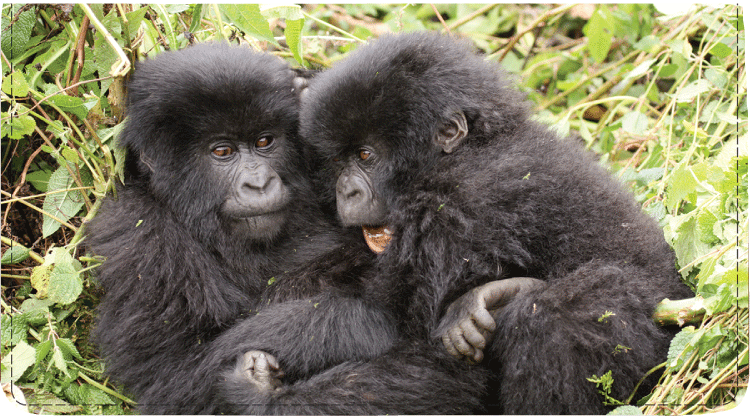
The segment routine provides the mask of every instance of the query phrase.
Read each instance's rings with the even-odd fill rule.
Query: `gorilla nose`
[[[266,197],[271,195],[278,191],[281,185],[281,180],[277,174],[271,169],[265,166],[261,166],[251,171],[247,170],[243,172],[239,182],[240,185],[238,190],[240,195],[244,197]]]

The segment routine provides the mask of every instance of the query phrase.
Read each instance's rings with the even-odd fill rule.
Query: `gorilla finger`
[[[457,327],[455,327],[449,330],[449,335],[452,342],[455,348],[464,356],[472,356],[473,354],[474,348],[464,339],[462,331]]]
[[[242,360],[242,368],[247,371],[251,371],[254,369],[255,365],[255,360],[258,354],[254,351],[249,351],[244,354]]]
[[[473,357],[469,358],[469,361],[473,364],[478,364],[482,362],[483,358],[483,350],[479,349],[476,349]]]
[[[275,357],[271,355],[266,353],[267,354],[263,354],[265,357],[267,361],[270,368],[274,370],[279,370],[280,368],[278,361]]]
[[[449,354],[455,357],[460,358],[461,358],[462,354],[456,349],[453,343],[449,334],[445,333],[446,334],[443,334],[441,338],[444,346]]]
[[[486,330],[490,332],[494,331],[496,327],[496,323],[493,317],[489,311],[485,308],[481,308],[473,313],[473,318],[479,328]]]
[[[270,379],[271,370],[267,359],[265,354],[259,354],[255,359],[255,374],[256,378],[261,379]]]
[[[462,331],[463,338],[471,345],[476,348],[482,349],[485,347],[486,341],[478,329],[471,320],[466,320],[461,322],[460,327]]]

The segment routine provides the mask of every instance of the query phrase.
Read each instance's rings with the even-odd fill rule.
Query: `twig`
[[[532,22],[528,27],[514,35],[504,48],[498,60],[501,63],[505,57],[513,48],[523,35],[532,31],[541,23],[556,15],[564,12],[576,6],[576,4],[571,4],[567,5],[564,5],[548,11],[544,13]]]
[[[88,16],[84,16],[82,20],[78,36],[76,50],[76,56],[77,66],[76,73],[72,81],[73,84],[76,84],[80,81],[80,77],[84,68],[85,56],[85,51],[84,47],[86,34],[88,31],[90,20]],[[70,90],[71,95],[78,96],[78,86],[76,85]],[[70,81],[68,80],[67,84],[70,85]],[[67,75],[70,76],[70,70]]]
[[[103,36],[118,55],[119,59],[119,63],[115,62],[110,70],[110,74],[115,77],[119,76],[123,76],[127,74],[131,67],[131,63],[129,59],[112,35],[108,31],[106,28],[97,18],[90,7],[86,3],[81,3],[80,6],[102,36]]]
[[[498,4],[489,4],[464,17],[449,25],[447,29],[449,30],[455,29],[468,22],[480,15],[485,13],[498,6]]]
[[[450,29],[446,24],[446,23],[437,9],[435,5],[431,3],[430,5],[432,8],[435,14],[443,26],[449,36],[451,34],[451,30]]]

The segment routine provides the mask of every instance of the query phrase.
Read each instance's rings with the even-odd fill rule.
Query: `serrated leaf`
[[[261,40],[265,40],[275,44],[277,44],[270,29],[268,23],[262,15],[258,4],[219,4],[219,9],[228,21],[232,23],[246,34]]]
[[[149,9],[148,7],[142,7],[138,9],[133,11],[126,14],[128,25],[128,31],[131,37],[136,36],[137,31],[141,24],[143,20],[145,15]]]
[[[62,352],[58,347],[53,349],[52,361],[55,367],[62,371],[68,378],[72,377],[68,371],[68,367],[67,363],[64,358]]]
[[[29,86],[25,78],[23,73],[16,71],[3,78],[2,85],[2,91],[10,96],[19,97],[24,97],[28,95],[29,90]]]
[[[673,248],[677,257],[680,268],[689,264],[694,260],[710,251],[711,245],[703,242],[702,233],[696,221],[695,217],[691,217],[681,225],[676,231],[676,238],[672,243]]]
[[[694,348],[691,346],[689,351],[685,351],[690,345],[690,341],[692,340],[695,333],[695,327],[691,326],[687,326],[681,330],[678,334],[676,334],[670,343],[667,359],[667,368],[672,369],[680,368],[682,364],[682,360],[691,353]]]
[[[7,314],[3,314],[0,320],[2,344],[3,347],[9,347],[18,344],[26,338],[28,329],[28,321],[23,314],[17,314],[11,315]]]
[[[40,414],[70,414],[81,411],[81,407],[72,405],[53,394],[42,390],[36,390],[31,396],[27,396],[27,400],[30,406],[38,406]]]
[[[52,340],[46,340],[41,342],[37,345],[36,352],[36,364],[39,365],[46,359],[52,347]]]
[[[27,369],[35,363],[36,350],[25,342],[21,341],[11,350],[10,354],[5,355],[2,360],[2,364],[3,368],[0,377],[0,383],[15,382],[19,380]]]
[[[80,263],[72,257],[68,251],[62,248],[54,248],[55,252],[54,267],[50,274],[48,290],[48,298],[58,304],[66,305],[75,301],[82,291],[83,287],[79,273],[82,268]]]
[[[67,221],[78,213],[84,204],[83,197],[80,190],[70,191],[65,190],[76,186],[74,180],[65,166],[60,166],[50,177],[48,185],[48,193],[45,198],[43,205],[43,210],[63,221]],[[47,216],[44,216],[42,230],[44,239],[49,236],[61,227],[61,223]],[[87,170],[82,170],[81,174],[84,185],[89,185],[92,181],[90,175]],[[71,167],[74,171],[76,167]]]
[[[64,358],[67,359],[76,358],[80,360],[83,359],[72,340],[67,338],[59,338],[55,340],[55,345],[62,350]]]
[[[80,120],[84,120],[88,114],[89,110],[81,98],[62,94],[57,94],[48,98],[48,102],[58,106],[62,110],[68,113],[71,113],[77,116]]]
[[[694,196],[698,183],[689,168],[683,165],[676,169],[672,174],[668,180],[668,184],[666,192],[665,203],[668,210],[673,210],[686,198],[691,194]]]
[[[48,299],[38,299],[32,297],[24,301],[19,309],[27,318],[28,322],[32,325],[39,325],[47,322],[50,316],[49,306],[50,306],[54,303]]]
[[[34,132],[36,125],[34,118],[26,114],[9,116],[9,113],[2,113],[2,118],[8,119],[7,124],[2,129],[2,135],[15,140],[21,139],[29,135]]]
[[[9,264],[15,264],[20,262],[28,258],[30,249],[26,248],[21,245],[14,244],[3,253],[0,263],[4,265]]]
[[[36,11],[32,6],[30,9],[23,12],[18,15],[16,20],[11,25],[11,19],[6,17],[5,11],[3,12],[2,25],[2,34],[0,37],[0,41],[3,54],[11,61],[22,55],[31,36],[32,29],[36,22]],[[24,4],[11,5],[13,6],[8,10],[9,16],[14,16]]]

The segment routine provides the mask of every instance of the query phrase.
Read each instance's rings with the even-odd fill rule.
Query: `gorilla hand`
[[[542,280],[525,277],[517,277],[494,281],[472,289],[451,304],[447,310],[435,332],[436,336],[440,337],[448,352],[455,357],[467,359],[470,363],[477,364],[483,360],[483,350],[491,340],[496,324],[493,314],[509,303],[519,292],[544,284]]]
[[[253,350],[245,353],[239,360],[238,364],[249,381],[261,392],[270,392],[282,385],[281,379],[284,374],[280,368],[277,359],[269,354],[261,351]]]

